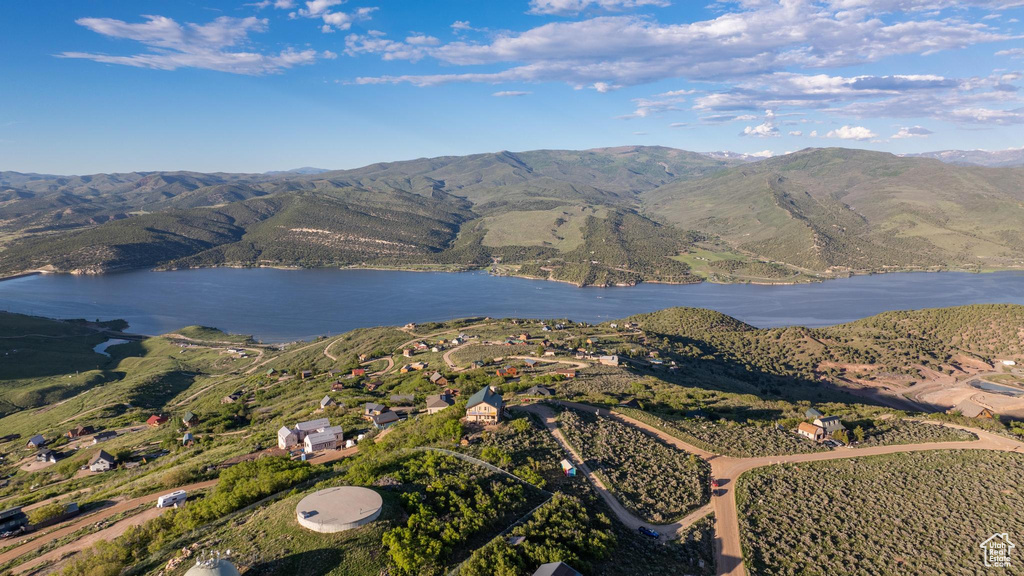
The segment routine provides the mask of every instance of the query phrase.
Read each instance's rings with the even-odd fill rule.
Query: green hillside
[[[659,282],[802,282],[859,272],[935,269],[987,270],[1024,267],[1024,169],[956,166],[929,159],[843,149],[812,149],[748,164],[663,147],[621,147],[581,151],[545,150],[409,160],[341,171],[265,174],[134,173],[65,177],[0,172],[0,275],[40,269],[94,273],[146,267],[243,266],[364,266],[456,270],[492,266],[499,273],[600,285]]]
[[[934,160],[903,158],[883,153],[842,149],[811,149],[731,169],[697,181],[668,184],[642,196],[646,213],[677,226],[716,235],[735,249],[753,256],[817,272],[936,268],[985,269],[1021,265],[1024,246],[1024,172],[1019,169],[990,169],[953,166]]]

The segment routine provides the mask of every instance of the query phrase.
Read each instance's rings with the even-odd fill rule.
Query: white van
[[[157,507],[161,508],[170,507],[176,507],[185,502],[187,498],[187,493],[183,490],[179,490],[169,494],[163,495],[158,498]]]

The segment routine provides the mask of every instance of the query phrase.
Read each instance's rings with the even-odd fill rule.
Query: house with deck
[[[327,426],[307,434],[303,440],[303,451],[308,454],[331,449],[337,449],[341,447],[343,443],[343,432],[341,426]]]
[[[963,416],[969,418],[991,419],[995,417],[994,411],[968,399],[955,406],[946,412],[951,414],[958,413]]]
[[[284,426],[278,431],[278,445],[280,449],[288,449],[303,443],[305,439],[309,434],[322,431],[330,426],[330,422],[328,418],[320,418],[308,421],[300,422],[291,428]]]
[[[486,424],[495,424],[499,422],[503,416],[504,412],[504,404],[502,396],[491,386],[486,386],[470,397],[467,403],[466,418],[467,422],[476,422]]]

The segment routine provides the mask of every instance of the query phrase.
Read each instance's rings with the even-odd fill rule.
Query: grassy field
[[[883,575],[910,574],[983,574],[980,544],[995,532],[1021,533],[1024,528],[1024,495],[1019,488],[1024,482],[1024,456],[1017,454],[957,451],[903,454],[761,468],[742,476],[737,491],[745,560],[750,573],[770,575],[812,575],[845,572],[855,565],[858,572]]]
[[[549,210],[521,211],[509,212],[496,216],[483,218],[487,231],[482,244],[489,247],[514,246],[540,246],[553,248],[565,252],[574,250],[582,245],[585,225],[588,217],[604,218],[607,214],[607,209],[585,206],[563,206]]]

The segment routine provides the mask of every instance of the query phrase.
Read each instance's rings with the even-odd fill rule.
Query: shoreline
[[[840,275],[830,276],[819,276],[807,281],[775,282],[765,279],[722,282],[695,275],[696,282],[676,282],[657,280],[642,280],[635,284],[620,284],[608,285],[582,284],[554,278],[515,274],[495,274],[487,267],[430,267],[414,268],[373,266],[311,267],[280,265],[264,265],[220,264],[222,265],[164,268],[124,268],[88,274],[40,269],[23,271],[0,277],[0,282],[35,276],[49,275],[102,276],[141,271],[166,272],[225,268],[242,270],[249,269],[267,269],[291,271],[314,270],[358,270],[427,273],[449,273],[486,272],[492,276],[561,283],[581,288],[629,288],[644,284],[654,284],[679,286],[703,284],[777,286],[795,286],[820,283],[863,276],[885,275],[907,273],[961,273],[981,275],[1005,272],[1024,272],[1024,267],[974,269],[945,268],[886,270],[869,270],[847,271]]]

